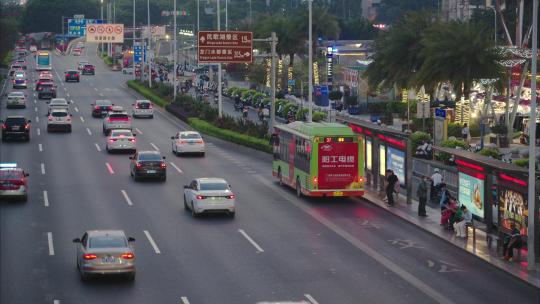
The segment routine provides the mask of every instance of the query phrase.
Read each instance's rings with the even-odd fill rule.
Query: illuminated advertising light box
[[[519,229],[522,235],[527,235],[528,207],[526,195],[525,193],[520,192],[510,189],[499,189],[499,210],[500,218],[499,222],[502,228],[511,231],[511,224],[514,223],[516,228]]]
[[[405,153],[402,151],[391,147],[387,147],[387,153],[386,164],[387,168],[392,170],[396,176],[397,176],[401,186],[404,186],[406,182],[405,179]]]
[[[366,169],[368,170],[372,170],[372,144],[371,140],[366,140]]]
[[[480,218],[484,218],[484,212],[485,208],[484,203],[484,180],[485,176],[481,174],[474,176],[460,172],[459,173],[459,188],[458,199],[461,204],[466,206],[472,214]]]
[[[380,147],[379,145],[379,167],[380,175],[385,176],[386,174],[386,147],[381,145]]]

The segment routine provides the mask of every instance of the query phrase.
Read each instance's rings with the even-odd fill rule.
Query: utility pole
[[[177,0],[173,0],[174,3],[173,8],[174,15],[173,28],[174,49],[172,53],[173,55],[173,91],[174,89],[173,96],[173,101],[177,100],[176,99],[177,93],[177,71],[176,73],[177,65],[177,4]]]
[[[148,50],[147,54],[148,68],[148,72],[149,86],[151,89],[152,85],[152,59],[150,58],[151,50],[151,38],[150,17],[150,0],[147,0],[147,10],[148,40]]]
[[[136,0],[133,0],[133,48],[132,46],[134,52],[135,48],[134,47],[135,46],[136,40],[136,12],[135,8]],[[133,75],[134,79],[136,79],[135,66],[135,59],[134,61],[135,56],[133,54]]]
[[[273,128],[275,125],[275,114],[276,92],[276,69],[277,51],[276,51],[278,40],[276,33],[272,31],[271,36],[271,57],[272,55],[271,62],[271,84],[272,88],[271,93],[271,99],[270,120],[269,131],[273,133]]]
[[[103,23],[103,17],[104,19],[103,12],[103,0],[100,1],[101,5],[101,19]],[[104,48],[103,43],[99,44],[101,45],[101,53],[105,52],[104,51]]]
[[[218,65],[218,114],[219,118],[222,118],[222,112],[223,108],[222,103],[222,93],[221,95],[222,89],[222,65],[220,62]],[[221,30],[220,21],[220,0],[217,0],[217,30],[219,31]]]
[[[308,47],[309,51],[308,53],[309,55],[309,74],[308,79],[309,83],[308,102],[308,122],[312,122],[313,114],[313,98],[312,94],[313,90],[313,57],[312,24],[312,0],[308,0],[309,18],[309,25],[308,23],[309,31]]]
[[[200,23],[199,25],[200,19],[200,0],[197,0],[197,31],[196,36],[198,36],[198,33],[200,29]]]
[[[538,243],[536,239],[536,227],[538,223],[537,216],[537,207],[536,178],[536,123],[537,115],[536,111],[537,107],[537,95],[536,91],[537,85],[536,80],[537,73],[538,43],[537,39],[538,31],[538,0],[533,0],[533,24],[532,45],[531,84],[530,122],[529,131],[529,154],[528,177],[528,234],[527,239],[528,237],[527,270],[535,270],[535,265],[536,253]]]
[[[225,26],[227,32],[228,30],[228,0],[225,0]]]

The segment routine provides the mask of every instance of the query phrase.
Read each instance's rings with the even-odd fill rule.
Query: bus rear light
[[[313,185],[317,185],[318,183],[318,177],[316,176],[315,175],[312,179],[312,181]]]

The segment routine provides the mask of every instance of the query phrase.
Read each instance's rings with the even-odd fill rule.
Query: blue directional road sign
[[[81,37],[86,35],[86,26],[89,24],[103,24],[103,20],[97,19],[68,19],[68,35],[72,37]]]
[[[142,46],[139,44],[135,44],[134,47],[134,63],[138,63],[142,62],[142,56],[143,58],[142,52],[143,54]]]
[[[435,111],[435,117],[446,118],[446,111],[444,109],[440,108],[436,108]]]

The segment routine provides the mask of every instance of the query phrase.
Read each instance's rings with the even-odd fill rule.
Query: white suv
[[[132,125],[131,118],[123,108],[121,107],[114,106],[112,110],[108,112],[108,113],[104,119],[103,124],[103,134],[108,135],[112,129],[125,129],[132,130]]]
[[[152,103],[148,100],[136,100],[135,104],[133,104],[132,115],[134,118],[137,117],[146,117],[153,118],[153,108]]]
[[[67,109],[62,109],[58,108],[56,109],[52,109],[48,116],[47,127],[47,131],[49,132],[57,130],[60,130],[68,132],[72,132],[72,116]]]

